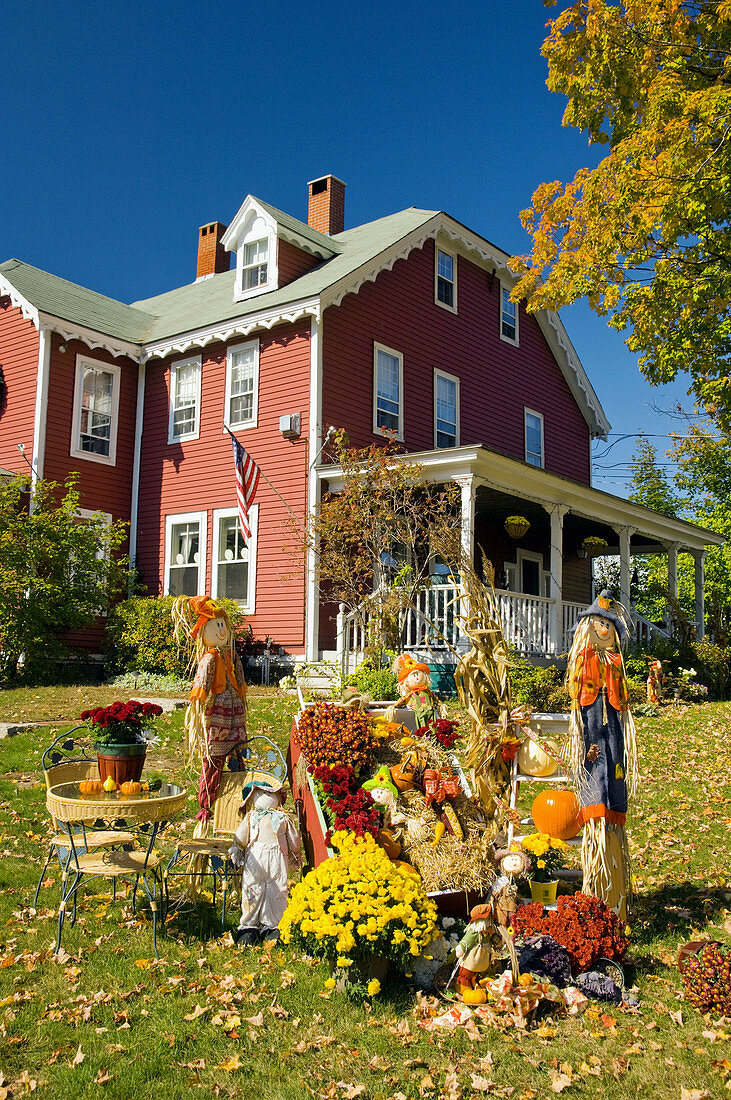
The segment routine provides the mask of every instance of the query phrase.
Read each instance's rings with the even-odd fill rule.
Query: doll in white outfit
[[[273,778],[246,784],[242,791],[242,804],[240,809],[243,819],[236,831],[230,853],[233,863],[242,869],[242,916],[235,938],[238,944],[253,944],[262,939],[278,939],[278,927],[286,908],[288,897],[288,871],[299,867],[301,859],[301,838],[293,818],[281,808],[287,797],[283,785]]]

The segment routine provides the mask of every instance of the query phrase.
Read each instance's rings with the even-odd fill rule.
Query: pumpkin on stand
[[[546,778],[552,776],[559,767],[558,760],[531,738],[527,738],[522,743],[518,752],[518,767],[520,773],[539,778]],[[547,748],[558,754],[558,746],[552,739],[544,742]]]
[[[580,805],[577,797],[573,791],[564,789],[552,789],[543,791],[534,799],[531,812],[534,823],[538,831],[562,840],[569,840],[577,835],[581,827]]]

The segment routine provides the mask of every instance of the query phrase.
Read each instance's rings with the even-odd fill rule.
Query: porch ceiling
[[[612,537],[620,529],[628,527],[633,530],[632,552],[655,551],[674,543],[689,550],[701,550],[710,545],[722,545],[726,540],[719,534],[681,520],[672,519],[635,503],[508,457],[481,445],[409,453],[403,456],[404,461],[419,463],[423,468],[423,480],[439,481],[472,479],[476,487],[485,486],[500,494],[516,498],[528,507],[531,503],[543,509],[557,505],[566,507],[571,515],[591,522],[591,534],[601,534],[595,527],[601,525],[609,529],[609,553],[613,552]],[[317,468],[317,476],[328,482],[329,490],[337,492],[342,485],[342,472],[339,466],[322,466]]]

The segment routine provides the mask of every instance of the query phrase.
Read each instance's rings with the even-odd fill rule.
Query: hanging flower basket
[[[511,538],[518,539],[522,538],[526,534],[530,527],[530,521],[526,518],[522,516],[508,516],[505,521],[505,530]]]
[[[583,540],[582,545],[589,557],[599,556],[605,554],[608,547],[608,542],[604,538],[593,536],[588,536]]]

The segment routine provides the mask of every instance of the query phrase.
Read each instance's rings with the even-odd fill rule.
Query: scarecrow
[[[407,707],[414,711],[417,730],[438,718],[446,716],[446,709],[442,707],[430,684],[430,670],[427,664],[415,661],[410,654],[403,654],[396,657],[393,664],[393,670],[398,680],[402,694],[397,703],[387,709],[386,716],[389,722],[393,722],[396,708]]]
[[[571,700],[569,732],[571,769],[577,786],[584,828],[582,859],[585,892],[601,897],[621,918],[625,920],[630,888],[630,867],[625,828],[628,799],[636,790],[638,777],[635,727],[629,704],[624,664],[620,647],[627,635],[625,611],[605,589],[580,616],[567,664],[567,684]]]
[[[647,702],[653,704],[658,704],[662,696],[663,684],[665,678],[662,667],[662,662],[657,659],[650,660],[647,684]]]
[[[288,895],[288,871],[300,867],[301,839],[292,816],[282,809],[286,798],[286,791],[282,783],[270,776],[247,783],[242,790],[242,803],[239,812],[243,818],[234,835],[234,841],[229,853],[234,865],[242,870],[242,915],[235,938],[237,943],[249,945],[263,939],[279,939],[278,927],[287,905]]]
[[[172,610],[176,641],[181,645],[185,637],[195,646],[196,673],[185,718],[189,753],[202,761],[198,796],[199,808],[194,838],[208,836],[210,818],[226,762],[235,746],[246,739],[246,688],[242,664],[235,651],[233,627],[225,610],[207,596],[190,598],[182,596],[175,599]]]

